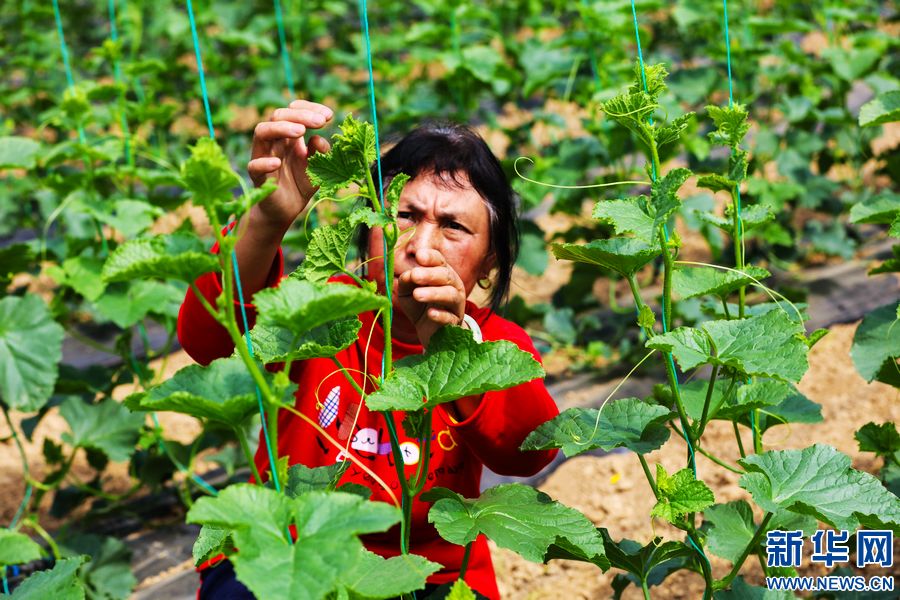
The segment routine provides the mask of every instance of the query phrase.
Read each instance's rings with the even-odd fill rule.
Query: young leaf
[[[229,554],[232,552],[234,545],[228,530],[207,525],[203,525],[195,542],[192,548],[192,554],[195,566],[198,566],[219,554]]]
[[[700,176],[697,181],[697,186],[701,188],[708,189],[714,193],[723,191],[732,193],[737,185],[737,182],[722,175],[716,174]]]
[[[16,565],[28,563],[41,558],[42,554],[42,548],[28,536],[24,534],[4,528],[0,529],[0,568],[5,569],[7,565]]]
[[[128,241],[115,249],[103,266],[102,277],[105,282],[127,281],[135,279],[175,279],[191,283],[202,274],[220,269],[217,257],[209,252],[205,244],[195,234],[180,232],[174,234]]]
[[[608,452],[617,447],[625,447],[639,454],[644,454],[660,448],[668,439],[669,431],[665,424],[674,414],[662,406],[647,404],[636,398],[624,398],[608,404],[601,411],[597,409],[574,408],[568,409],[553,419],[542,424],[530,434],[521,445],[521,450],[543,450],[553,448],[561,448],[568,458],[599,447]]]
[[[343,272],[346,268],[346,257],[351,241],[354,228],[349,220],[345,219],[334,225],[321,226],[314,230],[308,246],[304,261],[300,266],[291,276],[304,279],[314,283],[324,283],[334,274]]]
[[[752,266],[746,266],[743,271],[734,270],[726,271],[709,267],[689,267],[679,268],[674,271],[672,281],[673,289],[681,298],[686,299],[706,295],[714,295],[723,299],[740,288],[751,285],[770,276],[770,272],[763,268]]]
[[[185,186],[192,194],[194,204],[202,206],[208,211],[215,209],[217,205],[230,201],[233,197],[233,189],[240,185],[240,178],[232,169],[226,156],[215,140],[208,138],[201,138],[191,149],[191,157],[182,164],[181,171],[181,177]]]
[[[764,376],[787,381],[798,381],[808,368],[807,355],[809,347],[795,335],[803,331],[802,325],[791,320],[784,312],[774,310],[758,316],[753,316],[740,320],[720,320],[702,323],[701,330],[685,327],[681,327],[667,333],[655,336],[646,342],[647,347],[671,352],[684,371],[706,363],[716,364],[737,370],[750,376]]]
[[[77,573],[79,568],[87,557],[83,556],[75,558],[65,558],[57,561],[51,570],[35,572],[14,590],[10,600],[45,600],[49,598],[56,600],[83,600],[85,596],[85,588]]]
[[[657,473],[656,482],[659,493],[658,501],[651,511],[651,517],[659,517],[671,522],[675,522],[688,513],[702,511],[713,504],[715,500],[713,493],[703,481],[696,479],[690,468],[682,469],[670,477],[661,464],[657,464]]]
[[[257,293],[253,298],[259,313],[257,323],[279,326],[298,336],[306,334],[315,328],[329,322],[354,317],[363,312],[389,307],[387,299],[371,291],[353,286],[341,284],[316,284],[306,281],[288,278],[282,281],[277,288],[268,288]]]
[[[340,573],[340,586],[364,598],[380,599],[397,597],[410,591],[424,588],[427,577],[441,569],[441,565],[414,554],[401,555],[386,559],[372,552],[363,552],[354,563]]]
[[[356,341],[362,324],[356,317],[332,322],[317,327],[304,334],[297,336],[289,331],[277,326],[257,325],[251,330],[251,338],[255,353],[263,363],[283,362],[289,359],[298,360],[333,356]]]
[[[385,193],[385,201],[388,206],[388,210],[392,219],[396,219],[399,207],[400,197],[405,186],[411,178],[403,173],[399,173],[392,178]]]
[[[190,365],[181,369],[171,378],[147,390],[131,394],[125,401],[125,406],[132,411],[173,411],[219,422],[231,427],[237,426],[258,411],[256,384],[249,374],[242,360],[237,355],[226,358],[214,360],[208,366]],[[297,386],[293,384],[285,391],[284,402],[292,404],[292,395]],[[264,370],[264,376],[271,382],[275,376]]]
[[[549,496],[531,487],[519,484],[503,484],[484,491],[478,499],[467,499],[446,488],[434,488],[422,494],[422,500],[433,503],[428,518],[435,526],[442,538],[454,544],[463,545],[470,543],[482,533],[501,547],[512,550],[527,560],[539,563],[549,560],[548,555],[554,546],[572,551],[592,562],[605,571],[610,565],[605,556],[602,537],[591,522],[581,513],[552,500]]]
[[[668,89],[664,81],[668,75],[665,65],[661,63],[655,64],[644,64],[637,62],[634,66],[634,83],[630,86],[629,91],[633,93],[643,91],[655,100],[657,98]]]
[[[743,104],[734,104],[728,107],[721,107],[713,105],[707,105],[707,111],[717,129],[709,134],[710,140],[716,144],[737,148],[749,130],[748,112]]]
[[[69,397],[60,406],[60,414],[69,425],[71,432],[62,433],[62,440],[74,447],[98,450],[104,452],[112,461],[126,461],[133,454],[144,420],[144,415],[134,414],[112,398],[108,398],[96,404],[89,404],[77,397]]]
[[[187,521],[231,530],[234,542],[239,551],[230,557],[238,577],[258,598],[321,598],[343,586],[343,574],[367,553],[356,535],[385,531],[400,520],[399,509],[385,503],[371,502],[353,494],[310,492],[293,499],[265,487],[247,484],[236,484],[225,489],[215,498],[205,497],[197,500],[187,515]],[[285,535],[291,525],[296,525],[297,541],[292,545]]]
[[[761,205],[752,205],[741,208],[741,226],[744,232],[746,232],[765,224],[773,220],[775,216],[770,207]],[[695,211],[694,214],[703,221],[713,225],[727,232],[731,232],[733,228],[733,224],[731,216],[731,205],[726,206],[726,214],[724,218],[704,211]]]
[[[630,238],[611,238],[604,240],[595,240],[586,244],[555,243],[551,245],[551,250],[557,259],[567,260],[594,265],[614,271],[625,277],[629,277],[642,268],[661,253],[658,244],[650,245],[638,239]]]
[[[772,590],[762,587],[754,586],[745,582],[742,576],[739,576],[733,580],[730,590],[724,590],[716,591],[714,595],[714,600],[795,600],[796,596],[791,591],[776,590]]]
[[[880,424],[868,422],[853,435],[858,442],[860,452],[874,452],[877,456],[888,457],[900,451],[900,435],[897,431],[896,426],[893,422],[887,422]]]
[[[327,154],[316,153],[309,158],[307,172],[313,185],[320,187],[320,194],[326,197],[334,197],[338,191],[351,185],[366,180],[369,165],[376,159],[374,128],[369,123],[355,120],[352,115],[348,115],[340,127],[340,132],[332,136],[331,149]]]
[[[366,404],[371,411],[400,410],[413,411],[489,391],[506,389],[544,376],[543,369],[530,353],[522,350],[512,342],[504,341],[478,343],[473,339],[472,332],[459,327],[447,326],[438,330],[432,337],[425,354],[409,356],[395,363],[395,370],[386,380],[380,389],[366,397]]]
[[[646,581],[650,585],[658,585],[669,572],[668,565],[681,567],[683,562],[693,557],[696,553],[685,544],[674,541],[663,541],[659,536],[643,546],[637,542],[628,539],[624,539],[617,543],[613,541],[606,528],[601,528],[607,555],[612,567],[627,571],[633,577],[629,577],[636,585],[640,586],[642,581]]]
[[[688,112],[676,118],[670,123],[665,126],[661,127],[655,132],[657,147],[660,148],[671,143],[678,141],[696,114],[692,112]]]
[[[34,412],[41,408],[51,396],[58,376],[58,364],[62,357],[63,327],[54,321],[47,307],[39,296],[30,293],[20,297],[8,297],[0,300],[0,363],[3,367],[0,371],[0,398],[11,408],[25,412]]]
[[[862,377],[868,382],[875,380],[900,388],[900,366],[897,361],[900,356],[900,320],[897,313],[897,303],[890,303],[876,309],[865,316],[855,332],[850,354],[856,368]]]
[[[655,231],[653,226],[654,220],[649,204],[649,197],[641,196],[617,200],[599,200],[592,211],[593,218],[610,224],[614,227],[616,234],[633,233],[634,237],[650,245],[655,243]]]
[[[677,168],[671,170],[662,178],[654,182],[651,187],[651,204],[656,212],[654,216],[654,231],[666,223],[673,213],[681,207],[681,201],[676,194],[679,189],[692,174],[690,170],[685,168]]]
[[[838,529],[856,530],[860,527],[900,531],[900,500],[884,488],[879,480],[868,474],[850,468],[850,458],[830,446],[817,444],[802,450],[771,451],[746,457],[738,462],[748,471],[739,479],[739,485],[751,493],[755,502],[766,511],[773,512],[782,509],[799,514],[810,515]]]

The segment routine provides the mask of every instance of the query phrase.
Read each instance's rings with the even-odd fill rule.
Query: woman
[[[480,137],[462,126],[424,127],[411,132],[381,159],[386,182],[401,171],[411,177],[400,197],[397,225],[405,232],[395,248],[395,282],[391,282],[395,312],[392,330],[394,359],[423,352],[437,328],[452,324],[467,327],[485,340],[510,340],[540,359],[525,331],[494,313],[506,295],[517,250],[517,228],[513,193],[497,160]],[[522,453],[517,448],[528,433],[559,412],[540,379],[510,389],[461,399],[431,411],[434,435],[426,488],[446,486],[468,497],[478,496],[482,464],[501,474],[523,476],[534,474],[553,459],[555,451]],[[306,132],[325,126],[334,116],[329,107],[306,101],[295,101],[255,128],[249,172],[256,186],[273,178],[278,190],[251,210],[238,227],[241,234],[236,250],[245,300],[264,287],[275,286],[284,273],[280,241],[316,192],[305,173],[309,154],[328,151],[329,143],[318,135],[305,140]],[[293,364],[290,377],[299,384],[296,408],[318,419],[320,425],[345,448],[341,451],[328,444],[315,430],[285,410],[279,416],[278,456],[312,467],[332,464],[352,454],[396,490],[399,486],[382,414],[370,412],[330,359],[314,359]],[[204,364],[233,352],[231,340],[189,290],[181,309],[177,331],[183,348],[197,361]],[[464,548],[443,541],[427,521],[428,504],[417,500],[413,509],[411,551],[445,566],[428,580],[432,585],[457,579]],[[368,393],[374,388],[362,372],[379,376],[385,335],[379,320],[365,312],[358,341],[336,357]],[[481,536],[474,545],[465,579],[470,586],[489,598],[499,598],[486,540]],[[227,565],[204,571],[201,597],[251,597]],[[367,271],[383,294],[385,286],[381,229],[363,234],[360,253],[372,257]],[[399,554],[398,527],[384,534],[367,536],[363,540],[368,549],[386,557]],[[372,489],[374,500],[388,501],[389,495],[362,470],[352,464],[340,482],[358,482]],[[400,432],[401,449],[408,476],[413,474],[420,457],[418,444]],[[211,302],[222,292],[215,273],[198,278],[198,288]],[[482,308],[467,300],[476,285],[493,288],[491,308]],[[261,474],[269,469],[264,443],[256,458]],[[249,318],[253,318],[252,304],[247,304]]]

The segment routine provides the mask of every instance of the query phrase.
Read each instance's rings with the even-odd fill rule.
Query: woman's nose
[[[418,250],[423,249],[439,249],[440,239],[440,228],[434,224],[424,220],[419,222],[411,233],[408,241],[404,250],[410,255],[415,255]]]

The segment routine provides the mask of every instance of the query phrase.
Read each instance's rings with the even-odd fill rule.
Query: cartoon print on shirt
[[[401,455],[405,466],[414,465],[419,462],[420,450],[418,445],[416,442],[408,440],[400,444]]]
[[[321,427],[327,427],[333,423],[337,417],[340,400],[340,386],[335,386],[328,394],[323,405],[318,414],[318,422]]]
[[[351,447],[361,453],[380,455],[385,455],[390,454],[391,450],[390,442],[381,442],[382,429],[380,427],[377,431],[373,428],[366,427],[358,430],[351,442]],[[364,456],[370,460],[374,460],[376,456]]]

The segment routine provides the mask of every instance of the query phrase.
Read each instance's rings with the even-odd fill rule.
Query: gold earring
[[[478,280],[477,283],[478,287],[484,290],[490,289],[492,282],[489,277],[485,277]]]

